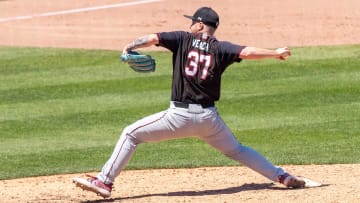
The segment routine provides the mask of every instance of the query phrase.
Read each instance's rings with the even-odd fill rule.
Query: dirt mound
[[[117,179],[114,186],[115,188],[110,199],[104,199],[92,193],[84,191],[72,184],[72,178],[80,176],[85,178],[84,174],[59,175],[43,177],[37,177],[0,181],[0,189],[2,202],[124,202],[155,203],[162,202],[210,202],[286,202],[359,202],[360,198],[360,185],[358,184],[360,175],[360,164],[355,165],[347,164],[345,165],[317,165],[295,166],[283,166],[290,172],[322,182],[324,186],[316,188],[300,189],[288,189],[277,183],[273,183],[249,169],[245,167],[220,167],[185,169],[137,170],[124,171]]]

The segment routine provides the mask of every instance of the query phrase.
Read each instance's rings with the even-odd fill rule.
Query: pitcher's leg
[[[256,151],[249,147],[244,146],[240,144],[226,125],[218,115],[215,122],[217,123],[213,123],[214,128],[212,130],[213,134],[209,136],[202,136],[202,139],[208,143],[213,147],[217,149],[230,158],[235,160],[268,178],[269,179],[278,182],[278,176],[283,174],[286,172],[281,168],[275,166],[271,163],[263,156]]]
[[[112,183],[131,158],[138,144],[146,142],[157,142],[172,139],[190,136],[192,135],[191,130],[187,123],[191,121],[186,112],[173,109],[169,109],[168,111],[164,111],[147,117],[140,120],[125,128],[122,133],[118,142],[110,158],[103,167],[101,172],[98,174],[97,178],[107,184]]]
[[[101,171],[97,176],[97,178],[106,184],[112,183],[115,179],[120,173],[127,164],[133,155],[136,149],[137,145],[141,143],[147,141],[142,139],[144,133],[149,134],[153,137],[153,141],[156,141],[157,132],[151,132],[155,125],[157,129],[162,129],[162,134],[166,134],[167,129],[163,119],[168,112],[164,111],[144,118],[128,126],[123,130],[111,156],[110,157],[103,167]]]
[[[133,155],[136,148],[137,144],[132,137],[131,137],[126,134],[127,132],[126,127],[125,129],[120,137],[119,141],[118,141],[112,154],[108,161],[106,162],[101,171],[98,175],[97,178],[106,184],[109,184],[115,181],[115,179],[126,165]]]
[[[249,147],[239,144],[237,148],[232,151],[226,152],[225,155],[233,159],[238,161],[244,165],[261,174],[271,180],[275,182],[279,181],[278,177],[286,172],[282,169],[282,168],[274,166],[271,162],[269,162],[266,158],[256,151]]]

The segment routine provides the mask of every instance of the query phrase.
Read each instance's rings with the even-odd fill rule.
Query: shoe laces
[[[87,174],[85,175],[89,178],[87,180],[91,182],[98,179],[96,176],[92,176],[92,175]]]

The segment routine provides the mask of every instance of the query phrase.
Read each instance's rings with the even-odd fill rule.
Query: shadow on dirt
[[[135,196],[106,199],[102,199],[93,201],[83,201],[83,203],[90,203],[113,202],[119,202],[122,200],[126,200],[139,199],[148,197],[161,196],[167,196],[172,197],[177,196],[181,197],[182,196],[204,196],[215,195],[228,194],[232,194],[245,191],[264,190],[264,189],[275,190],[295,190],[310,189],[308,188],[301,188],[295,189],[291,188],[287,188],[283,186],[272,183],[266,183],[258,184],[253,183],[249,184],[244,184],[240,186],[221,189],[210,190],[196,191],[182,191],[165,193],[161,193],[147,194]],[[329,184],[324,184],[320,186],[317,187],[325,187],[331,185]]]
[[[228,194],[232,194],[244,191],[258,190],[271,189],[275,189],[274,184],[272,183],[268,183],[258,184],[252,183],[250,184],[245,184],[240,186],[221,189],[210,190],[196,191],[181,191],[175,192],[161,193],[147,194],[135,196],[106,199],[97,200],[93,201],[82,201],[85,203],[110,202],[115,202],[123,200],[139,199],[148,197],[159,196],[167,196],[171,197],[176,196],[182,197],[180,196],[202,196],[213,195]]]

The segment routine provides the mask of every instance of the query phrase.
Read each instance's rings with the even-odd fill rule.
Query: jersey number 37
[[[206,80],[206,78],[208,75],[208,71],[211,65],[211,61],[212,57],[211,55],[207,55],[200,53],[196,51],[190,51],[188,55],[188,64],[185,68],[185,72],[187,76],[193,77],[197,75],[200,71],[200,79],[202,80]],[[200,70],[200,67],[202,67],[202,70]]]

